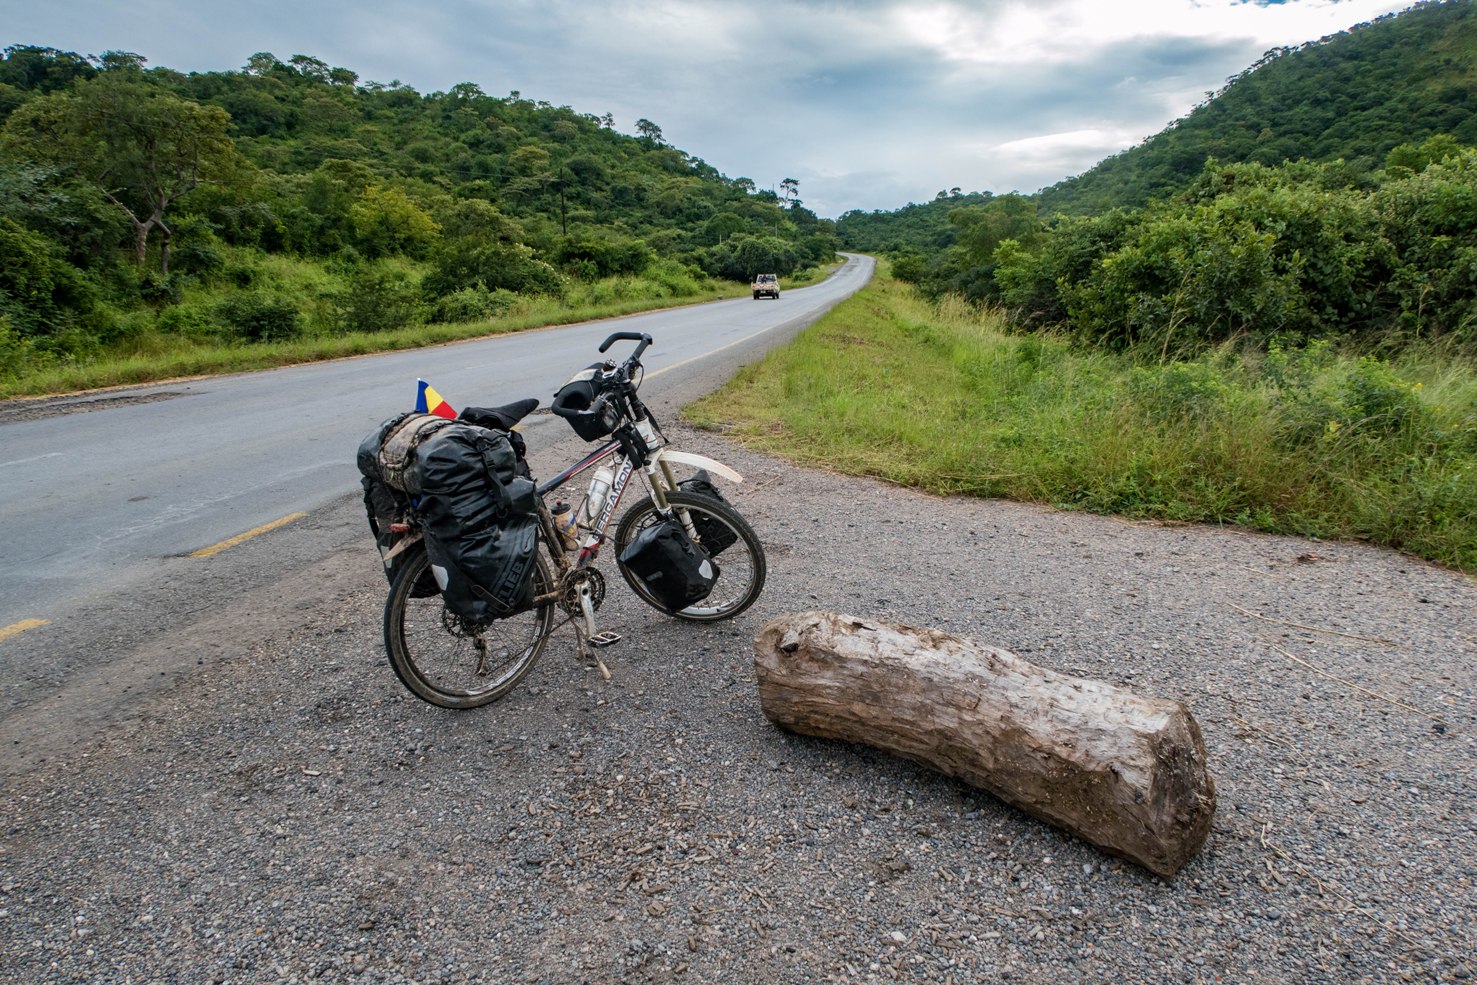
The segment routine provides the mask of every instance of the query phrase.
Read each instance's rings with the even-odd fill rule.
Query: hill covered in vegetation
[[[490,97],[471,81],[426,95],[400,83],[361,82],[354,72],[305,55],[255,54],[241,70],[183,74],[122,51],[91,57],[35,45],[12,45],[0,65],[0,376],[111,353],[154,351],[187,344],[241,344],[392,330],[430,322],[479,322],[498,318],[534,299],[573,303],[695,296],[710,278],[744,280],[759,269],[788,274],[831,258],[835,228],[804,207],[790,178],[777,194],[744,177],[732,178],[665,142],[658,124],[640,119],[635,137],[615,131],[613,119],[512,94]]]
[[[1065,329],[1084,341],[1171,359],[1232,339],[1267,345],[1299,345],[1309,340],[1346,338],[1389,349],[1414,339],[1440,338],[1466,350],[1477,345],[1477,149],[1477,9],[1471,0],[1426,3],[1296,50],[1271,53],[1197,111],[1140,147],[1110,159],[1087,174],[1034,195],[949,197],[889,213],[848,213],[837,222],[843,245],[891,251],[897,274],[935,298],[950,294],[1006,308],[1017,324]]]
[[[1295,47],[1273,49],[1186,116],[1137,146],[1106,159],[1085,173],[1042,190],[1037,197],[1045,212],[1093,213],[1117,206],[1135,206],[1179,190],[1195,180],[1207,160],[1276,166],[1290,160],[1342,161],[1357,174],[1374,171],[1394,147],[1446,133],[1464,145],[1477,145],[1477,7],[1469,0],[1438,0]]]

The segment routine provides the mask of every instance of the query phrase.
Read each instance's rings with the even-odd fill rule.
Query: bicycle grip
[[[632,356],[638,357],[643,350],[653,342],[652,337],[643,333],[619,332],[611,335],[600,345],[598,351],[604,354],[616,341],[636,341],[641,343]]]

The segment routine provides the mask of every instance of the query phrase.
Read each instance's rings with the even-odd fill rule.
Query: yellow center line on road
[[[211,557],[225,550],[238,545],[248,540],[302,518],[307,514],[298,512],[270,522],[252,529],[216,544],[190,553],[187,557],[198,558]]]
[[[0,642],[29,630],[48,625],[50,621],[42,619],[26,619],[0,629]]]

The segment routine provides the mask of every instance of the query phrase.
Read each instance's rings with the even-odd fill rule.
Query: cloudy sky
[[[806,205],[831,218],[853,208],[893,210],[956,186],[966,191],[1031,192],[1074,174],[1162,129],[1274,46],[1301,44],[1410,5],[1410,0],[791,0],[272,0],[0,0],[0,44],[37,44],[90,55],[118,49],[144,55],[149,64],[188,72],[239,69],[254,52],[309,55],[358,73],[362,81],[403,82],[426,94],[470,81],[492,96],[511,92],[596,115],[613,114],[618,129],[631,134],[639,117],[657,122],[669,142],[732,177],[748,177],[764,188],[795,177]]]

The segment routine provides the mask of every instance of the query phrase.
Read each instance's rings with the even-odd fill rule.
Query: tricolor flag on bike
[[[418,380],[418,394],[415,409],[417,413],[427,413],[449,419],[457,418],[457,412],[441,397],[439,393],[424,380]]]

